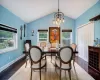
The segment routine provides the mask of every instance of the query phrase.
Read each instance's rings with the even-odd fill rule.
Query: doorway
[[[79,54],[77,55],[86,61],[88,62],[88,46],[93,46],[94,40],[94,22],[90,22],[86,24],[81,26],[78,28],[77,29],[77,42]]]

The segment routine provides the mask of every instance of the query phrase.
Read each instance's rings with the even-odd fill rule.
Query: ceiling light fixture
[[[60,12],[59,9],[59,0],[58,1],[58,12],[55,13],[54,16],[53,24],[56,24],[59,28],[60,26],[61,25],[59,24],[64,23],[64,13]]]

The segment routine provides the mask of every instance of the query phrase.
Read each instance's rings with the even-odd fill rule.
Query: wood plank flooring
[[[88,73],[89,74],[96,80],[100,80],[100,74],[92,69],[92,68],[88,66],[88,63],[81,58],[80,57],[76,57],[75,61]]]
[[[95,80],[100,80],[100,74],[99,74],[94,71],[89,67],[88,68],[88,63],[82,59],[78,57],[76,57],[76,62],[86,71],[91,75],[93,76]],[[0,80],[7,80],[20,68],[25,62],[25,60],[22,60],[19,64],[12,68],[12,70],[8,72],[8,73],[1,77],[0,76]],[[51,78],[55,79],[54,78],[56,76],[53,74],[48,73],[50,77],[51,75],[53,76],[54,76],[54,77],[51,77]],[[52,79],[50,79],[50,80],[51,80]]]

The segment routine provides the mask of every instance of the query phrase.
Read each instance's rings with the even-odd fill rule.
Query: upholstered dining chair
[[[38,46],[43,50],[46,48],[47,44],[47,43],[43,41],[44,42],[40,42]],[[46,54],[45,54],[41,57],[46,57]]]
[[[37,46],[32,46],[30,49],[29,53],[30,52],[31,68],[31,75],[30,80],[32,80],[32,70],[39,70],[40,72],[40,80],[41,80],[41,69],[45,67],[45,72],[46,70],[46,59],[42,58],[42,50]]]
[[[25,51],[22,52],[25,54],[26,58],[26,63],[25,68],[27,65],[27,61],[29,58],[29,50],[31,46],[28,42],[25,42],[24,45]]]
[[[66,74],[66,70],[67,72],[68,70],[69,78],[71,80],[71,70],[70,72],[71,68],[71,62],[73,54],[73,51],[71,47],[65,46],[66,47],[61,47],[59,50],[57,57],[56,55],[55,68],[56,71],[56,68],[60,69],[60,80],[61,80],[61,71],[64,70]]]
[[[50,49],[51,50],[57,50],[58,46],[58,44],[56,43],[49,43],[51,44]],[[51,64],[52,62],[52,56],[56,55],[51,53]]]
[[[75,62],[76,53],[79,53],[76,51],[77,45],[74,43],[73,42],[70,46],[73,50],[73,66]]]
[[[44,49],[46,46],[47,45],[46,42],[40,42],[40,45],[39,45],[41,49]]]

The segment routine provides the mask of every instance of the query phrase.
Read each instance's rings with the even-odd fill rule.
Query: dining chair
[[[40,45],[41,49],[44,49],[46,46],[47,45],[46,42],[40,42]]]
[[[31,46],[28,42],[25,42],[24,45],[25,51],[22,52],[24,53],[26,57],[25,61],[26,59],[26,63],[25,68],[27,66],[27,62],[29,58],[29,50]]]
[[[76,53],[79,53],[76,51],[77,45],[74,43],[73,42],[70,46],[73,50],[73,66],[75,62]]]
[[[47,42],[40,42],[38,46],[43,50],[46,48],[47,44]],[[45,54],[41,57],[46,57],[48,55],[46,54]]]
[[[50,51],[51,50],[52,50],[56,51],[58,47],[58,44],[56,43],[51,43]],[[52,56],[55,56],[55,54],[51,53],[51,64],[52,62]]]
[[[69,78],[71,80],[71,70],[72,66],[71,68],[71,62],[73,54],[73,51],[71,47],[67,46],[63,47],[60,48],[58,53],[56,57],[55,64],[55,71],[57,67],[59,70],[60,68],[60,80],[61,80],[61,71],[64,70],[66,74],[66,70],[67,72],[68,70]]]
[[[30,52],[31,68],[31,75],[30,80],[32,80],[32,70],[39,70],[40,72],[40,80],[41,80],[41,69],[45,67],[45,72],[46,70],[46,59],[42,58],[42,50],[37,46],[32,46],[30,49],[29,53]]]

